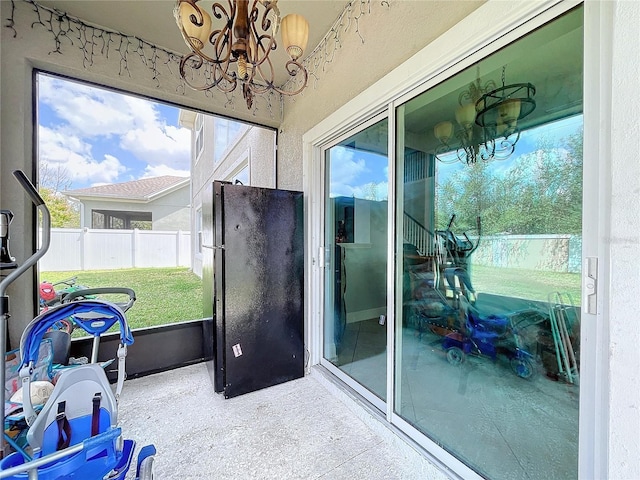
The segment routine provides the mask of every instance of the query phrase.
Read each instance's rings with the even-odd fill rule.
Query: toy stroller
[[[465,329],[460,332],[451,332],[443,338],[442,345],[449,363],[455,365],[461,364],[464,360],[466,355],[470,354],[488,357],[495,361],[499,354],[504,354],[508,359],[513,372],[519,377],[527,379],[532,377],[536,371],[533,355],[526,350],[522,344],[517,330],[510,319],[519,312],[514,312],[510,316],[498,315],[491,315],[483,316],[470,303],[464,295],[460,295],[459,298],[462,310],[465,315]]]
[[[124,381],[124,362],[127,346],[134,342],[122,308],[114,303],[95,299],[63,304],[36,317],[23,332],[20,348],[22,366],[20,376],[23,393],[23,408],[28,429],[26,436],[32,452],[28,453],[5,436],[5,440],[17,450],[0,461],[0,478],[37,480],[72,479],[85,480],[124,479],[131,465],[135,444],[133,440],[123,439],[121,430],[117,425],[117,399]],[[66,318],[72,318],[75,324],[94,336],[94,351],[91,359],[96,359],[100,335],[118,322],[121,342],[118,352],[118,385],[114,396],[102,366],[94,363],[67,368],[62,371],[49,397],[37,416],[31,401],[31,375],[38,358],[43,335],[51,326]],[[8,299],[4,294],[8,285],[33,265],[45,252],[49,244],[50,215],[44,202],[22,171],[13,173],[41,212],[43,219],[42,247],[21,266],[14,271],[0,282],[0,359],[3,363],[0,368],[0,399],[5,403],[4,383],[5,379],[4,350],[6,339],[6,321],[8,317]],[[155,448],[148,444],[138,454],[137,479],[152,480]]]

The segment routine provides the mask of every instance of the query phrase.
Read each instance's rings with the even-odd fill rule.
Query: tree
[[[581,130],[558,143],[542,138],[536,146],[536,150],[516,158],[508,168],[500,173],[500,169],[492,168],[498,163],[484,162],[463,166],[437,188],[437,202],[438,225],[445,226],[454,212],[459,230],[473,229],[476,216],[481,216],[483,234],[509,233],[514,234],[541,234],[550,233],[579,234],[581,230],[582,208],[582,162],[583,136]]]
[[[377,201],[379,200],[378,195],[378,186],[375,182],[371,182],[365,185],[364,184],[363,191],[364,199],[368,200]]]
[[[54,192],[50,189],[41,187],[39,192],[46,204],[51,216],[51,228],[80,228],[80,219],[79,208],[71,202],[68,198],[61,194]]]
[[[72,184],[69,172],[65,166],[58,164],[54,165],[44,162],[40,162],[39,169],[39,188],[46,188],[55,193],[59,193],[70,188]]]
[[[61,193],[63,191],[71,187],[72,184],[68,170],[64,166],[58,165],[54,166],[45,162],[41,162],[39,166],[39,192],[48,208],[51,216],[51,224],[52,228],[80,228],[80,218],[79,205]]]
[[[489,230],[495,229],[491,226],[495,221],[496,178],[487,162],[478,162],[466,166],[452,175],[438,190],[438,226],[447,225],[452,214],[456,214],[456,223],[459,230],[469,231],[476,227],[476,217],[482,216],[483,230],[488,226]]]

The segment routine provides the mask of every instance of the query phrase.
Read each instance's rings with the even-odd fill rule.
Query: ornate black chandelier
[[[434,126],[434,135],[441,142],[435,152],[436,158],[445,163],[460,161],[467,164],[473,164],[478,161],[505,160],[511,156],[520,137],[517,121],[529,115],[536,107],[534,97],[536,89],[531,83],[522,83],[505,85],[505,67],[502,69],[502,86],[497,88],[495,82],[489,81],[482,86],[479,77],[470,85],[469,89],[461,93],[458,100],[459,105],[456,109],[455,116],[459,128],[455,129],[451,121],[443,121]],[[449,142],[454,136],[457,141],[454,145]]]
[[[180,60],[180,75],[191,88],[198,90],[208,90],[216,88],[226,93],[232,92],[240,83],[248,109],[252,107],[253,97],[271,91],[290,96],[300,93],[306,87],[308,74],[299,60],[308,42],[308,22],[299,14],[290,14],[281,19],[276,0],[252,0],[250,9],[248,0],[229,0],[226,7],[216,1],[212,4],[211,11],[215,19],[223,22],[218,26],[212,28],[212,17],[197,3],[201,0],[178,0],[174,12],[177,24],[191,52]],[[277,47],[276,36],[280,29],[284,48],[290,57],[284,67],[290,76],[302,75],[302,80],[294,91],[275,85],[275,69],[269,56]]]

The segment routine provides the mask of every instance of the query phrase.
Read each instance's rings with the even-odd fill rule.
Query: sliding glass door
[[[553,479],[577,478],[579,397],[582,216],[582,140],[583,10],[579,7],[396,108],[399,128],[396,156],[398,279],[395,370],[395,414],[486,478],[507,480],[536,478]]]
[[[323,178],[322,205],[323,230],[317,242],[323,249],[322,364],[384,413],[389,420],[463,478],[480,477],[494,479],[577,479],[581,361],[581,305],[588,301],[581,297],[583,212],[583,9],[580,5],[547,23],[537,20],[537,28],[513,42],[466,63],[431,86],[389,101],[388,111],[324,145],[321,166]]]
[[[367,126],[362,130],[344,139],[325,151],[325,260],[324,359],[345,378],[357,382],[379,407],[386,399],[387,371],[387,302],[386,293],[388,278],[387,258],[388,240],[388,171],[389,165],[387,149],[388,119],[382,119]]]

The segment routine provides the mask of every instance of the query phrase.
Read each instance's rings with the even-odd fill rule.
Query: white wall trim
[[[599,217],[594,220],[583,215],[583,257],[592,256],[599,258],[599,296],[596,314],[588,314],[583,308],[581,316],[581,369],[579,435],[579,478],[608,478],[608,440],[609,406],[607,397],[609,390],[608,330],[605,326],[605,318],[608,314],[603,298],[608,297],[607,284],[609,256],[608,249],[601,247],[599,237],[610,231],[609,218],[610,204],[610,169],[600,158],[610,159],[611,138],[602,121],[611,117],[612,58],[611,51],[611,36],[613,3],[589,1],[585,5],[584,47],[585,51],[584,80],[584,107],[583,210]],[[592,458],[591,462],[586,462],[586,458]]]

